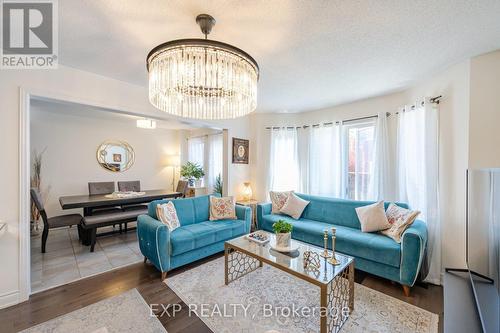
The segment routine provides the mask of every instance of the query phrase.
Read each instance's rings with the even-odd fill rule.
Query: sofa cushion
[[[297,196],[292,192],[288,197],[287,201],[281,209],[280,212],[281,213],[288,215],[294,218],[295,219],[299,219],[301,216],[305,208],[309,203],[309,201],[303,199]]]
[[[171,255],[174,256],[218,242],[227,240],[245,234],[245,220],[225,220],[216,222],[206,221],[182,226],[176,229],[170,234],[171,248]]]
[[[152,201],[148,206],[148,213],[153,219],[158,219],[156,211],[156,206],[159,204],[164,204],[170,201],[172,201],[176,209],[177,215],[181,226],[189,225],[195,223],[206,221],[209,219],[209,195],[192,198],[158,200]]]
[[[301,218],[337,225],[360,229],[362,228],[355,210],[356,208],[375,203],[372,201],[359,201],[333,198],[323,197],[296,193],[296,195],[305,200],[310,201],[309,205],[304,210]],[[397,205],[404,208],[408,208],[408,205],[401,203],[397,203]],[[385,203],[384,206],[386,210],[389,204],[390,203]]]
[[[263,216],[262,229],[272,232],[272,224],[282,218],[293,225],[292,238],[321,247],[323,247],[323,233],[325,229],[329,230],[329,246],[331,249],[331,228],[336,227],[336,251],[349,255],[396,267],[400,267],[401,250],[401,246],[388,237],[375,233],[364,233],[357,229],[310,220],[302,218],[298,220],[285,216],[272,214]]]

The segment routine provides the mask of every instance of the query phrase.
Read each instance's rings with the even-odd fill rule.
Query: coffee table
[[[298,253],[292,256],[275,251],[271,248],[276,244],[275,234],[265,232],[270,238],[270,242],[264,245],[248,240],[245,235],[225,242],[225,285],[261,267],[265,263],[301,279],[320,287],[320,305],[319,309],[320,319],[320,333],[338,332],[354,308],[354,258],[337,252],[336,257],[340,264],[335,266],[327,262],[327,259],[320,257],[320,266],[317,270],[304,268],[303,255],[305,251],[312,251],[319,254],[323,252],[322,248],[292,239],[292,247],[298,247]]]

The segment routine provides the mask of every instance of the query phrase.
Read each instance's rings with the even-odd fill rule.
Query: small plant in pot
[[[276,236],[276,246],[280,248],[288,248],[290,247],[291,239],[291,232],[293,228],[292,224],[284,220],[280,219],[272,225],[273,231],[275,232]]]
[[[201,180],[205,175],[205,174],[202,167],[198,164],[197,163],[187,162],[186,164],[181,167],[180,175],[186,179],[188,180],[190,186],[194,186],[195,185],[195,181],[196,179],[197,186],[201,186]]]

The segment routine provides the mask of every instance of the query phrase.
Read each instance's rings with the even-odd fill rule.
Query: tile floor
[[[78,240],[77,227],[71,228],[51,229],[47,240],[46,253],[41,254],[41,235],[31,237],[31,283],[32,293],[37,292],[93,275],[138,262],[142,261],[143,257],[140,252],[135,230],[124,234],[116,234],[102,237],[98,237],[94,252],[90,253],[90,247],[82,245]],[[105,232],[107,228],[102,228],[97,232]],[[128,225],[133,228],[133,223]]]

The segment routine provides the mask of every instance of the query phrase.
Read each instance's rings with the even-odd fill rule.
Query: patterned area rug
[[[166,331],[158,319],[154,316],[150,317],[150,307],[135,288],[122,294],[101,301],[30,328],[21,332],[37,332],[66,333],[70,332],[75,333],[107,333],[132,332],[165,333]]]
[[[303,309],[317,308],[319,301],[319,288],[309,283],[267,265],[232,282],[228,286],[224,286],[224,258],[220,258],[166,279],[166,283],[190,308],[192,314],[196,314],[216,333],[256,332],[260,333],[269,332],[294,333],[319,332],[319,315],[306,314]],[[391,332],[434,333],[438,331],[438,315],[355,283],[355,308],[340,331],[344,333],[359,332]]]

